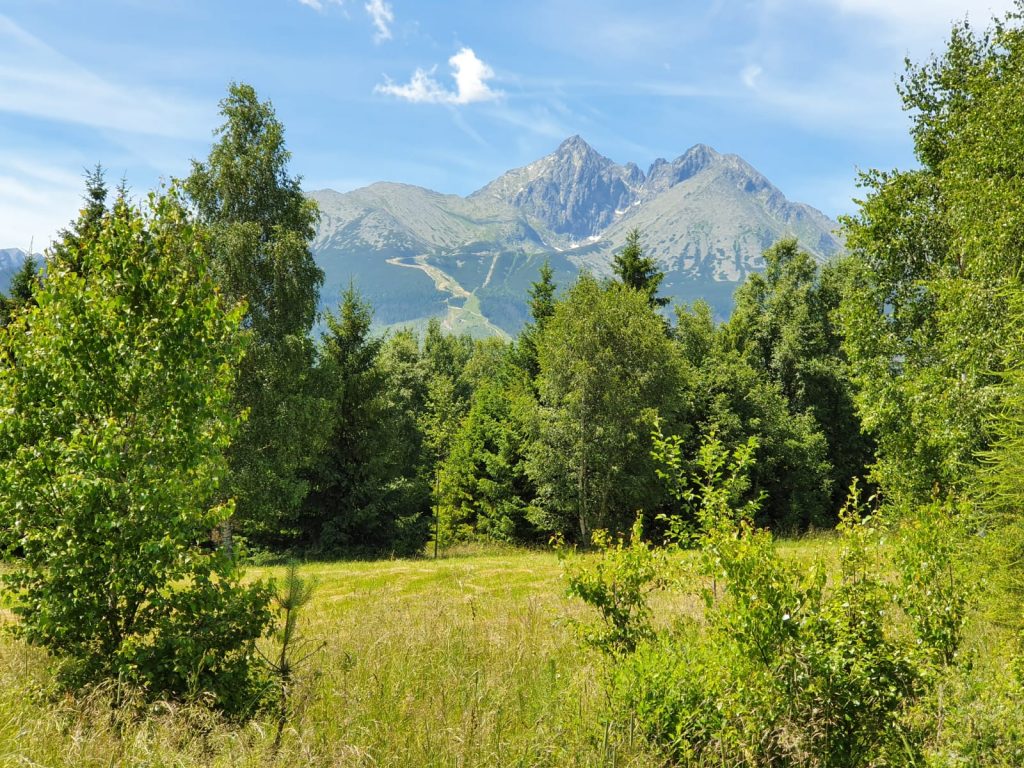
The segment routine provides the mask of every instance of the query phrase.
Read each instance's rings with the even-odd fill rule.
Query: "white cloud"
[[[452,69],[452,76],[455,81],[455,90],[447,90],[433,77],[435,69],[428,71],[417,68],[408,84],[399,85],[387,78],[384,84],[376,86],[375,92],[391,95],[415,103],[432,103],[458,105],[494,100],[500,98],[503,94],[490,88],[486,81],[494,77],[492,68],[478,58],[471,48],[463,48],[450,58],[448,62]]]
[[[64,122],[154,136],[182,138],[198,138],[208,134],[213,110],[170,98],[157,91],[126,87],[106,80],[64,56],[5,17],[0,14],[0,112],[8,112]]]
[[[752,64],[745,67],[740,74],[742,81],[747,88],[754,90],[757,88],[757,81],[763,72],[763,68],[761,66]]]
[[[391,39],[392,35],[390,28],[390,24],[394,22],[394,16],[392,8],[388,3],[383,0],[371,0],[364,5],[366,11],[369,15],[376,30],[374,38],[375,42],[379,42]]]
[[[318,12],[323,12],[326,3],[340,6],[343,5],[344,0],[298,0],[300,4],[308,7]]]

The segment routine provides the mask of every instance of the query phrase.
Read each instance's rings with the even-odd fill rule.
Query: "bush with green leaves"
[[[666,561],[663,553],[644,540],[642,517],[636,517],[628,541],[624,535],[613,537],[604,528],[592,532],[592,543],[598,549],[597,560],[591,568],[578,558],[567,559],[565,571],[570,595],[578,597],[599,611],[600,622],[580,624],[581,636],[590,645],[614,657],[633,652],[640,641],[652,638],[655,634],[650,621],[651,613],[647,595],[665,586]]]
[[[753,525],[754,503],[738,504],[757,444],[753,441],[730,452],[713,433],[698,451],[699,476],[687,479],[678,468],[679,441],[654,436],[665,477],[675,480],[671,493],[690,507],[689,520],[696,521],[696,590],[703,599],[703,620],[687,619],[657,632],[645,600],[629,612],[614,610],[622,593],[636,600],[640,587],[665,583],[665,559],[645,546],[607,548],[590,573],[572,573],[570,591],[598,609],[617,642],[609,678],[612,710],[629,714],[644,735],[681,764],[812,766],[846,768],[914,763],[921,757],[928,732],[913,719],[936,676],[930,672],[953,657],[966,603],[956,582],[948,591],[941,584],[948,574],[932,566],[950,552],[946,535],[907,537],[898,549],[905,579],[892,582],[883,526],[862,500],[855,484],[840,519],[841,551],[839,579],[829,585],[820,562],[805,570],[780,555],[770,533]]]
[[[254,643],[269,627],[268,590],[260,583],[243,584],[235,564],[223,551],[201,545],[231,513],[232,505],[218,500],[226,468],[224,455],[233,427],[231,387],[242,349],[237,331],[241,309],[226,308],[208,272],[205,242],[173,191],[140,210],[121,199],[103,216],[93,237],[79,249],[75,263],[55,259],[33,294],[36,305],[18,314],[0,334],[0,531],[4,547],[21,553],[5,580],[19,623],[16,630],[31,643],[44,647],[56,662],[60,682],[72,688],[112,679],[156,697],[214,696],[218,708],[244,714],[260,695],[259,665],[253,663]]]

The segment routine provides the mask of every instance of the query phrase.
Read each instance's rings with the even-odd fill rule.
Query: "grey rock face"
[[[579,240],[592,236],[605,228],[637,200],[645,178],[643,172],[633,163],[618,165],[598,153],[578,135],[566,140],[551,154],[523,168],[510,171],[473,194],[471,198],[496,200],[508,204],[541,223],[555,233]]]

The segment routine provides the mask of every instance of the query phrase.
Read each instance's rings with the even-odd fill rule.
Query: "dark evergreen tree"
[[[79,269],[83,261],[83,251],[89,249],[98,235],[107,206],[108,189],[105,178],[105,171],[98,163],[92,170],[85,173],[86,190],[83,196],[83,206],[77,219],[68,227],[61,231],[49,254],[51,260],[59,261],[74,269]]]
[[[625,248],[614,256],[612,264],[613,272],[624,285],[640,292],[646,296],[653,307],[665,307],[669,302],[668,297],[657,297],[657,291],[665,275],[658,269],[655,260],[644,255],[640,242],[641,231],[636,228],[628,231]]]
[[[554,271],[546,259],[540,268],[539,279],[531,284],[529,291],[529,301],[531,321],[524,326],[517,339],[512,357],[513,361],[528,374],[531,381],[535,379],[539,373],[539,365],[537,355],[537,339],[542,332],[549,318],[553,316],[556,304],[555,296],[557,287],[553,279]]]
[[[33,303],[33,295],[39,280],[39,263],[31,253],[26,258],[22,265],[11,279],[9,292],[6,296],[0,291],[0,327],[6,326],[16,311]]]
[[[439,530],[442,542],[477,537],[513,542],[536,542],[543,536],[530,519],[536,490],[527,473],[526,459],[529,447],[535,403],[529,383],[518,367],[507,365],[503,369],[504,373],[482,383],[474,392],[470,408],[452,439],[452,445],[441,466],[438,487],[439,513],[441,517]]]

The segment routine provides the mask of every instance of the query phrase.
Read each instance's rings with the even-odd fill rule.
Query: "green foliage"
[[[419,338],[411,331],[400,331],[388,338],[381,347],[376,363],[383,376],[383,412],[387,414],[376,450],[386,458],[393,471],[379,500],[382,509],[391,510],[393,523],[390,548],[398,552],[419,552],[429,537],[431,480],[422,424],[422,416],[427,397],[427,383],[424,377]]]
[[[640,293],[617,284],[603,286],[585,274],[568,292],[547,323],[538,344],[540,374],[537,380],[540,400],[539,433],[530,453],[529,472],[539,489],[540,527],[586,540],[595,527],[625,530],[634,510],[661,495],[649,453],[649,436],[654,417],[660,415],[674,425],[684,381],[677,349],[666,336],[664,323]]]
[[[666,306],[669,302],[668,297],[657,297],[657,292],[664,275],[658,268],[654,259],[643,255],[639,229],[634,228],[627,233],[626,243],[623,249],[612,258],[612,270],[624,286],[637,290],[646,297],[650,305],[658,308]]]
[[[927,503],[936,490],[943,496],[964,491],[973,481],[978,454],[991,446],[990,418],[999,405],[1000,375],[1013,334],[1006,327],[1017,320],[1008,299],[1019,287],[1024,221],[1020,206],[1024,140],[1018,95],[1024,81],[1024,35],[1018,15],[1012,15],[985,34],[976,34],[965,22],[954,27],[945,52],[919,67],[909,66],[899,89],[913,120],[912,133],[921,168],[910,172],[868,172],[860,180],[868,192],[857,216],[845,221],[847,245],[861,269],[841,312],[845,348],[857,390],[857,404],[865,426],[878,441],[878,461],[874,473],[886,494],[896,502]]]
[[[323,648],[323,644],[313,644],[299,632],[299,619],[312,598],[316,587],[316,582],[301,575],[299,563],[293,560],[287,566],[283,580],[276,588],[273,597],[278,623],[276,638],[279,648],[273,658],[264,656],[265,661],[276,679],[278,686],[278,718],[274,744],[275,751],[280,747],[282,736],[294,703],[292,697],[295,671]]]
[[[267,588],[258,582],[246,586],[228,555],[199,546],[231,513],[231,504],[219,501],[225,469],[223,454],[234,426],[229,394],[242,348],[237,330],[241,309],[226,309],[206,268],[206,246],[173,192],[153,197],[144,212],[122,200],[93,222],[89,241],[75,247],[75,258],[51,260],[45,281],[34,289],[35,306],[19,314],[0,334],[0,503],[2,544],[22,555],[7,578],[22,637],[45,648],[57,663],[60,681],[73,688],[112,678],[142,689],[146,696],[177,698],[212,693],[218,707],[239,715],[250,709],[258,697],[258,667],[252,664],[253,644],[268,625]]]
[[[665,579],[665,564],[642,545],[607,547],[596,567],[571,573],[571,591],[602,611],[611,629],[596,637],[613,649],[617,660],[609,679],[613,711],[628,712],[643,733],[681,763],[853,767],[917,763],[930,730],[913,721],[936,678],[934,667],[954,660],[966,606],[963,592],[939,563],[953,554],[957,536],[942,528],[911,528],[897,547],[901,578],[898,585],[888,580],[882,529],[865,510],[856,484],[841,517],[840,578],[830,586],[819,563],[804,573],[779,556],[770,533],[753,525],[753,504],[737,504],[756,451],[756,440],[730,451],[713,433],[698,452],[699,476],[686,480],[680,457],[680,441],[658,436],[656,451],[674,496],[691,507],[691,518],[699,521],[697,575],[704,606],[704,626],[687,621],[656,633],[641,589]],[[913,630],[909,634],[891,608],[902,604]],[[621,602],[631,610],[615,611]]]
[[[87,258],[102,225],[103,219],[107,212],[108,189],[105,178],[105,170],[98,164],[84,175],[86,189],[83,199],[83,205],[76,220],[67,228],[61,231],[49,254],[49,260],[62,262],[65,267],[73,270],[78,269],[83,259]]]
[[[507,382],[497,380],[484,382],[474,391],[468,413],[462,421],[441,467],[438,483],[439,513],[441,517],[439,529],[442,543],[476,537],[512,542],[539,541],[539,533],[529,520],[529,510],[536,496],[536,491],[526,472],[526,455],[533,430],[531,422],[535,409],[531,390],[525,381],[514,379]]]
[[[307,545],[322,553],[412,553],[422,547],[422,542],[405,534],[411,518],[421,512],[406,507],[400,490],[409,467],[402,464],[403,451],[395,444],[403,439],[401,413],[392,409],[389,400],[389,374],[379,360],[385,339],[371,334],[372,311],[351,284],[343,295],[338,315],[327,313],[327,330],[321,342],[319,376],[332,407],[330,436],[309,473],[310,489],[300,522]]]
[[[833,467],[829,461],[829,447],[814,415],[809,412],[794,412],[782,391],[781,386],[768,372],[758,369],[731,343],[734,327],[715,328],[708,309],[699,304],[691,310],[677,309],[676,339],[690,372],[691,392],[688,396],[692,418],[687,434],[706,434],[713,430],[726,447],[737,448],[754,436],[758,446],[751,470],[749,500],[764,495],[756,521],[777,530],[792,531],[828,525],[835,519],[831,509]],[[684,470],[694,471],[696,458],[694,445],[686,452]]]
[[[35,288],[39,281],[39,274],[40,266],[34,256],[28,255],[20,268],[12,277],[8,297],[0,291],[0,328],[7,325],[15,313],[23,308],[30,306],[33,302],[33,295]]]
[[[825,439],[830,470],[831,495],[828,504],[831,511],[839,508],[852,478],[864,476],[873,456],[873,444],[862,431],[853,400],[853,389],[839,333],[832,318],[845,292],[849,268],[841,262],[820,268],[811,255],[799,249],[796,239],[783,239],[764,252],[766,267],[764,274],[752,274],[737,291],[735,311],[721,331],[725,347],[737,350],[762,377],[777,384],[792,414],[808,415]],[[817,515],[820,522],[826,519],[824,514]]]
[[[540,373],[537,349],[538,338],[550,318],[554,315],[556,304],[555,295],[557,287],[553,279],[555,273],[548,260],[540,266],[539,279],[531,284],[529,291],[529,303],[532,322],[527,323],[520,332],[513,355],[516,364],[526,372],[532,382]]]
[[[613,538],[605,529],[594,530],[591,542],[599,552],[596,562],[590,567],[571,555],[566,562],[564,571],[568,584],[568,593],[581,599],[600,613],[600,623],[580,625],[582,639],[593,647],[616,658],[634,652],[639,643],[654,636],[648,599],[649,594],[665,586],[666,560],[663,553],[644,541],[642,517],[638,516],[632,527],[628,542],[622,533]]]
[[[283,128],[269,103],[259,101],[251,85],[232,84],[220,110],[226,122],[216,131],[217,139],[206,162],[193,161],[192,172],[184,184],[201,222],[208,229],[213,247],[212,271],[224,296],[231,301],[245,301],[246,311],[240,324],[251,336],[238,375],[234,393],[236,411],[249,413],[230,450],[229,493],[237,500],[237,521],[245,534],[267,544],[294,536],[295,514],[309,487],[302,473],[326,438],[328,404],[317,392],[313,373],[314,347],[308,335],[315,318],[322,275],[308,248],[318,217],[317,206],[303,195],[299,178],[289,176]]]
[[[893,560],[900,579],[897,595],[900,605],[912,623],[922,651],[936,664],[951,665],[957,660],[972,595],[963,572],[966,546],[965,523],[971,516],[967,503],[941,502],[935,501],[902,515]]]

